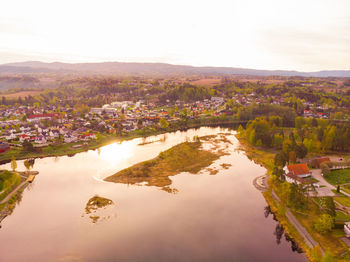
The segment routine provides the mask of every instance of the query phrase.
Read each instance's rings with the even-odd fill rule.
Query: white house
[[[289,165],[284,168],[286,181],[290,183],[302,183],[306,182],[302,179],[311,176],[311,173],[307,165],[305,164],[296,164],[292,165]]]
[[[38,144],[43,144],[47,143],[47,141],[45,137],[41,135],[40,135],[36,136],[36,137],[34,142]]]

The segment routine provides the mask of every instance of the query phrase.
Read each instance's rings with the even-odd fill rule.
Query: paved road
[[[24,181],[20,184],[10,193],[0,202],[0,204],[6,203],[16,192],[26,184],[29,182],[26,181]]]
[[[298,230],[299,234],[303,237],[305,242],[311,249],[316,246],[320,244],[319,243],[315,241],[312,237],[307,231],[300,223],[291,212],[289,208],[286,208],[286,216],[291,224]],[[279,202],[280,202],[280,200],[276,193],[272,190],[272,194],[275,199]],[[324,255],[324,252],[322,248],[321,247],[321,251]]]
[[[322,192],[322,189],[325,191],[326,189],[330,192],[329,195],[330,196],[335,196],[335,194],[330,190],[336,190],[336,186],[333,185],[327,182],[323,176],[321,172],[321,169],[312,169],[312,175],[315,179],[319,180],[318,184],[321,185],[326,186],[324,187],[326,188],[321,188],[317,191]],[[350,194],[347,193],[341,190],[340,189],[341,193],[342,193],[347,196],[350,197]],[[322,194],[319,194],[319,196],[322,196]]]

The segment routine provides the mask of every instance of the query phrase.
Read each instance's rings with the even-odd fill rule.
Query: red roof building
[[[313,159],[311,162],[312,169],[313,168],[320,168],[320,165],[323,163],[331,162],[329,157],[322,157],[324,158]]]
[[[305,164],[294,164],[292,165],[288,165],[286,168],[286,174],[289,174],[300,177],[300,178],[307,177],[311,176],[311,173],[307,165]]]

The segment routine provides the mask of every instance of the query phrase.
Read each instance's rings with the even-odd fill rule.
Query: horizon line
[[[15,67],[14,63],[15,64],[28,63],[34,63],[32,62],[47,64],[53,64],[57,63],[74,65],[79,64],[97,64],[110,63],[133,64],[160,64],[176,66],[182,66],[196,68],[214,68],[241,69],[245,70],[268,71],[283,71],[287,72],[306,73],[315,73],[332,71],[336,71],[345,72],[350,71],[350,67],[349,69],[325,69],[313,71],[302,71],[294,69],[260,69],[243,67],[229,66],[218,66],[208,65],[200,66],[185,64],[176,64],[169,62],[148,62],[122,61],[118,61],[114,60],[114,61],[82,62],[65,62],[57,60],[51,61],[53,62],[48,62],[41,60],[23,60],[23,61],[0,63],[0,66],[11,66]]]

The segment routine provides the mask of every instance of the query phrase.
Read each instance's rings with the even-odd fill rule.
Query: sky
[[[12,0],[2,2],[0,10],[0,64],[23,61],[35,60],[47,62],[100,62],[109,61],[132,62],[160,62],[185,65],[238,67],[260,69],[278,69],[308,71],[350,69],[350,0],[217,0],[213,1],[201,0],[97,0]]]

